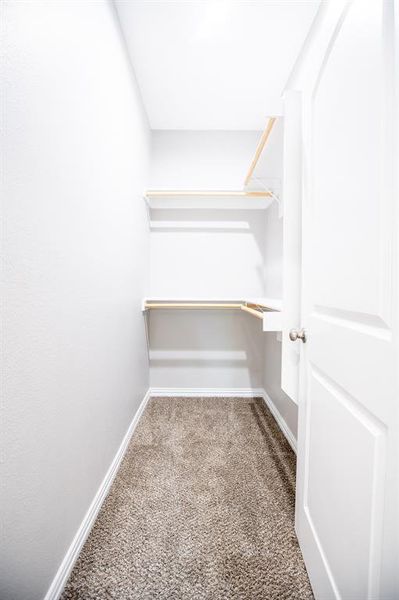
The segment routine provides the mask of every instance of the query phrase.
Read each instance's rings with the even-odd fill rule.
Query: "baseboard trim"
[[[156,397],[263,397],[265,391],[261,388],[239,388],[235,389],[231,388],[225,389],[203,388],[163,388],[151,387],[149,391],[151,396]]]
[[[71,544],[52,582],[44,600],[57,600],[61,594],[82,548],[95,521],[99,511],[108,493],[138,422],[151,396],[150,389],[149,389],[142,400],[138,409],[135,414],[123,439],[109,468]]]
[[[269,409],[284,435],[294,452],[297,453],[297,441],[281,414],[278,410],[270,397],[264,389],[261,394],[266,405]]]

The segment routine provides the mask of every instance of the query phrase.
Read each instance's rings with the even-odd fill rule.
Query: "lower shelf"
[[[162,310],[241,310],[246,312],[250,315],[259,319],[262,321],[262,330],[265,332],[278,332],[282,331],[282,323],[281,300],[277,299],[259,298],[246,300],[242,299],[187,299],[181,298],[177,299],[153,298],[147,298],[143,300],[143,311],[164,309]]]

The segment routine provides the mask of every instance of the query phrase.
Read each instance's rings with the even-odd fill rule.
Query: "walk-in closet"
[[[2,358],[0,600],[396,600],[399,596],[399,412],[399,256],[398,252],[399,134],[399,0],[3,0],[1,4],[2,174]]]

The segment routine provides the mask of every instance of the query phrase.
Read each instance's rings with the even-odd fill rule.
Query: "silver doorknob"
[[[295,329],[291,329],[289,332],[289,337],[291,341],[295,341],[299,339],[304,343],[306,342],[306,336],[304,328],[299,330]]]

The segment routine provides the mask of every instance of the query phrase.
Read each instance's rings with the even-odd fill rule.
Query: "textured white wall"
[[[3,199],[5,223],[4,249],[5,341],[7,355],[4,365],[6,400],[3,421],[4,458],[2,468],[3,489],[2,512],[3,524],[0,595],[2,600],[38,600],[43,597],[104,476],[148,386],[148,359],[140,304],[147,267],[147,226],[142,191],[145,187],[150,132],[111,4],[105,1],[75,2],[57,0],[57,2],[7,2],[2,6],[6,27],[6,54],[4,79],[6,90],[5,150],[7,155]]]

